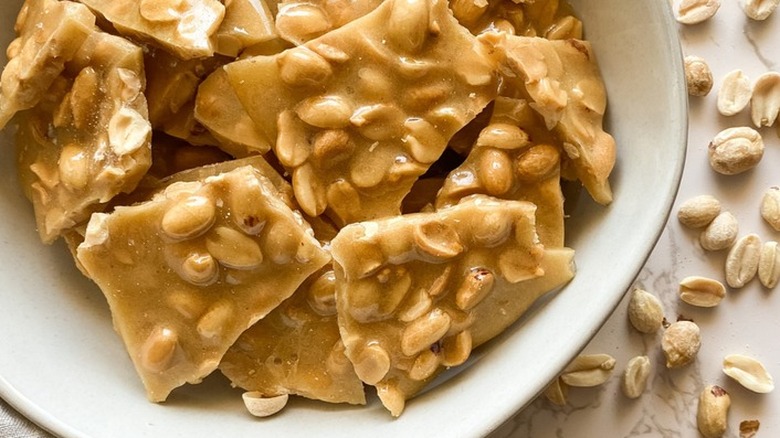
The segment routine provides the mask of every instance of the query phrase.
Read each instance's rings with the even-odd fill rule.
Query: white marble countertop
[[[623,301],[584,352],[609,354],[618,359],[614,375],[604,386],[590,389],[571,388],[567,407],[557,407],[540,398],[493,434],[494,437],[696,437],[696,412],[699,391],[708,384],[718,384],[728,391],[732,399],[727,436],[738,437],[741,420],[758,419],[761,423],[757,437],[780,437],[780,390],[761,395],[748,391],[722,373],[721,364],[726,354],[743,353],[760,359],[775,378],[780,378],[780,290],[768,291],[756,279],[740,290],[728,289],[726,298],[717,308],[701,309],[682,303],[678,297],[678,282],[689,275],[712,277],[723,282],[726,251],[714,253],[704,251],[698,243],[698,232],[683,227],[676,219],[677,206],[686,199],[701,194],[713,195],[738,218],[741,235],[756,233],[764,240],[780,240],[780,234],[763,221],[759,213],[760,200],[766,188],[780,183],[780,126],[760,129],[766,148],[764,157],[756,169],[740,175],[727,177],[717,174],[710,168],[707,157],[708,143],[720,130],[736,126],[750,126],[749,110],[730,118],[721,116],[716,109],[717,90],[723,77],[733,69],[741,69],[753,80],[763,73],[780,69],[780,10],[763,23],[746,18],[736,0],[724,0],[720,9],[710,21],[694,26],[679,25],[684,54],[702,56],[711,67],[715,81],[713,91],[705,98],[691,97],[689,141],[685,171],[673,213],[660,240],[635,283],[662,298],[667,320],[674,321],[680,315],[694,320],[702,330],[702,346],[695,363],[682,369],[667,370],[660,346],[661,331],[654,335],[642,335],[631,327],[627,318],[627,298]],[[639,399],[631,400],[622,395],[620,378],[629,359],[638,355],[649,355],[653,368],[648,388]]]

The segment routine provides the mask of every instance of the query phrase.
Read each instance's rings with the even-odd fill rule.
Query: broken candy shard
[[[225,2],[225,16],[214,36],[216,43],[216,52],[223,55],[236,57],[246,48],[276,38],[276,33],[273,14],[265,0],[233,0]]]
[[[149,201],[129,207],[117,207],[112,214],[95,214],[90,221],[84,240],[77,250],[78,258],[90,277],[98,284],[108,300],[116,327],[152,402],[164,401],[173,389],[185,383],[196,383],[216,369],[223,355],[243,331],[265,316],[293,293],[308,276],[328,263],[330,258],[300,219],[279,197],[276,189],[253,167],[244,167],[199,181],[183,181],[172,184]]]
[[[19,111],[29,109],[37,104],[64,69],[65,62],[70,61],[87,38],[93,31],[96,17],[83,5],[68,1],[42,0],[27,0],[20,11],[14,28],[18,36],[9,46],[7,51],[9,60],[3,71],[0,80],[0,129],[4,128],[10,119]]]
[[[496,63],[486,54],[485,47],[455,21],[444,0],[394,0],[385,2],[372,12],[303,45],[274,56],[259,56],[239,61],[225,66],[229,81],[249,114],[274,150],[281,163],[291,174],[297,201],[308,215],[317,216],[325,212],[340,225],[399,214],[401,202],[413,184],[443,152],[450,137],[483,109],[497,92]]]
[[[21,185],[33,202],[39,234],[43,242],[51,243],[74,226],[85,223],[93,212],[100,211],[118,194],[132,192],[151,165],[151,126],[148,120],[147,102],[143,93],[145,85],[142,52],[139,46],[121,38],[95,30],[83,44],[40,102],[21,116],[17,136],[17,160]]]
[[[468,358],[473,347],[494,336],[522,315],[530,303],[542,294],[559,286],[571,278],[571,249],[545,250],[538,241],[534,224],[535,207],[528,202],[504,201],[480,195],[464,198],[459,204],[431,213],[421,213],[349,225],[342,229],[331,245],[335,265],[337,306],[341,331],[347,354],[362,381],[376,387],[379,397],[392,415],[399,416],[406,402],[445,368],[460,365]],[[493,317],[494,313],[506,311],[499,317]]]
[[[541,242],[547,248],[564,246],[564,199],[560,183],[561,156],[562,152],[555,137],[543,128],[544,124],[539,115],[531,109],[526,101],[499,96],[495,102],[490,124],[482,130],[464,163],[450,172],[436,198],[436,208],[453,205],[466,196],[480,193],[508,200],[527,201],[536,205],[536,228]]]
[[[225,8],[221,2],[213,0],[81,0],[85,5],[111,22],[120,34],[155,44],[184,60],[212,56],[214,52],[214,46],[211,38],[217,31],[225,15]]]
[[[603,130],[603,119],[606,108],[606,92],[590,42],[577,40],[552,41],[541,38],[506,36],[496,46],[505,52],[505,65],[516,77],[507,79],[507,90],[513,90],[522,95],[527,95],[533,108],[544,117],[549,129],[554,130],[562,142],[567,159],[565,165],[571,166],[574,175],[580,180],[594,200],[602,204],[609,204],[613,198],[608,178],[615,164],[616,148],[614,138]]]
[[[248,391],[257,391],[267,396],[286,394],[295,394],[309,398],[335,403],[365,404],[365,395],[363,385],[345,354],[345,348],[340,338],[336,312],[335,275],[331,267],[326,267],[309,278],[292,296],[273,311],[242,334],[226,354],[220,365],[221,372],[231,380],[232,384]]]
[[[195,100],[194,117],[220,142],[219,147],[236,157],[243,157],[253,154],[264,154],[270,150],[271,146],[243,107],[228,81],[227,75],[223,69],[217,69],[200,84]]]

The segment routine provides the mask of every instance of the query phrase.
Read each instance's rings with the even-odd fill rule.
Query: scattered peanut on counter
[[[688,92],[691,96],[702,97],[708,95],[713,86],[713,76],[709,66],[703,58],[696,56],[690,55],[685,57],[684,62],[686,80]]]
[[[756,393],[768,393],[774,390],[774,383],[772,377],[761,362],[754,358],[739,354],[732,354],[724,358],[723,363],[723,372],[728,376],[740,383],[744,387]]]
[[[714,307],[720,304],[726,293],[724,285],[716,280],[708,278],[696,276],[689,276],[680,281],[679,290],[681,300],[691,305],[698,307]]]
[[[709,385],[702,390],[699,397],[699,402],[697,412],[697,421],[698,429],[705,438],[716,438],[720,437],[727,431],[728,425],[728,413],[731,403],[731,399],[727,391],[721,387],[716,385]]]
[[[663,307],[659,299],[654,295],[640,288],[635,288],[631,296],[628,307],[628,315],[630,322],[635,329],[643,333],[648,334],[657,332],[662,326],[664,319]]]
[[[725,116],[733,116],[743,111],[750,102],[752,94],[752,85],[748,76],[742,70],[738,69],[727,74],[723,79],[718,92],[717,101],[717,107],[719,112]]]
[[[661,342],[662,350],[666,358],[666,364],[667,368],[679,368],[688,365],[695,360],[701,346],[701,337],[700,330],[697,324],[691,321],[682,320],[671,324],[664,332]]]
[[[720,0],[683,0],[678,4],[677,11],[677,19],[680,23],[689,25],[701,23],[713,17],[720,7]]]
[[[724,175],[735,175],[752,169],[760,163],[764,153],[764,143],[760,133],[749,127],[737,127],[726,129],[717,134],[709,145],[708,154],[711,167],[717,172]]]

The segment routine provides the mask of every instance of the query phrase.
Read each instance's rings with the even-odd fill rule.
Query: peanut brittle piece
[[[450,173],[437,197],[436,208],[457,204],[463,197],[478,193],[509,200],[526,201],[536,204],[536,227],[541,243],[548,248],[564,246],[564,199],[560,183],[561,153],[556,141],[544,127],[544,121],[522,100],[500,97],[496,101],[490,124],[482,131],[465,162]]]
[[[498,335],[523,316],[530,307],[542,296],[558,289],[569,282],[574,277],[576,270],[574,259],[575,252],[572,248],[560,247],[546,249],[540,265],[545,275],[514,285],[505,283],[504,287],[494,286],[493,292],[487,296],[473,311],[473,318],[475,322],[471,329],[472,344],[474,348],[483,344]]]
[[[308,215],[317,216],[326,211],[339,224],[399,214],[402,200],[414,182],[443,152],[450,137],[476,115],[495,96],[497,85],[494,60],[486,54],[485,47],[453,19],[444,0],[393,0],[385,2],[372,12],[316,39],[275,56],[245,59],[225,66],[230,82],[244,106],[273,148],[279,160],[291,174],[297,201]]]
[[[266,0],[226,0],[225,5],[225,15],[214,37],[216,41],[216,52],[223,55],[234,57],[238,56],[245,48],[273,39],[277,37],[274,25],[274,18],[273,13],[267,4]]]
[[[566,155],[565,166],[570,166],[574,174],[582,183],[594,200],[602,204],[609,204],[613,198],[608,178],[615,164],[616,148],[614,138],[603,130],[603,119],[606,108],[606,91],[589,42],[577,40],[553,41],[540,38],[527,38],[507,35],[498,45],[506,53],[506,66],[517,78],[507,78],[507,92],[512,89],[521,94],[527,94],[533,108],[544,117],[548,128],[554,130],[562,142]]]
[[[242,167],[250,166],[267,180],[276,190],[277,197],[288,206],[294,210],[298,209],[293,200],[292,187],[261,155],[255,155],[235,160],[231,159],[214,162],[205,162],[196,167],[180,168],[174,173],[167,173],[166,170],[175,170],[174,166],[180,165],[176,157],[174,163],[167,166],[159,163],[169,157],[163,157],[157,152],[157,164],[163,168],[155,170],[160,174],[152,174],[151,170],[146,175],[137,188],[131,193],[115,197],[109,207],[132,205],[147,201],[154,196],[164,191],[170,186],[177,183],[189,183],[201,181],[207,178],[230,172]],[[200,146],[188,146],[189,149],[197,151],[206,151],[211,148]],[[186,150],[187,147],[178,146],[175,150],[179,151]],[[195,159],[200,160],[209,156],[196,155]],[[160,139],[161,135],[155,135],[156,141]],[[218,148],[216,152],[223,153]]]
[[[8,62],[3,71],[0,80],[0,130],[4,127],[17,112],[34,107],[41,99],[64,69],[66,62],[70,61],[93,30],[96,18],[84,5],[67,1],[45,0],[26,0],[17,18],[14,28],[18,37],[10,44],[7,50]]]
[[[272,185],[276,192],[276,197],[293,209],[297,211],[298,207],[294,205],[292,189],[288,182],[260,155],[254,155],[241,159],[231,160],[181,171],[170,176],[164,179],[160,182],[160,188],[164,188],[172,184],[179,182],[192,182],[204,180],[206,178],[233,171],[241,167],[250,166]]]
[[[199,86],[203,79],[213,71],[226,62],[223,57],[214,57],[203,59],[182,60],[162,50],[148,49],[144,56],[147,81],[147,87],[146,92],[148,101],[150,121],[155,129],[161,129],[167,123],[189,103],[194,100]]]
[[[199,85],[207,76],[226,62],[226,58],[218,56],[202,59],[181,60],[162,50],[147,50],[144,57],[146,66],[147,90],[150,120],[154,129],[183,140],[193,145],[204,146],[216,146],[220,143],[195,117],[195,101]]]
[[[219,147],[236,157],[242,157],[253,154],[264,154],[270,150],[271,146],[257,126],[248,114],[239,100],[228,80],[226,72],[222,69],[217,69],[199,86],[195,101],[194,116],[219,141]]]
[[[217,31],[225,15],[225,8],[219,0],[79,0],[84,4],[110,22],[119,33],[145,42],[149,42],[168,51],[183,60],[212,56],[214,52],[212,37]]]
[[[504,301],[513,300],[523,303],[571,278],[570,257],[549,257],[535,234],[533,204],[515,201],[504,201],[476,194],[454,206],[431,213],[421,213],[349,225],[343,229],[331,244],[337,278],[337,306],[343,341],[357,374],[365,383],[375,386],[383,403],[394,416],[400,415],[406,400],[418,392],[443,368],[461,364],[470,356],[476,330],[480,343],[519,317],[516,313],[495,318],[491,314],[502,312]],[[546,268],[550,268],[555,281],[544,280],[547,275]],[[509,308],[522,312],[527,306],[519,304]]]
[[[482,1],[474,0],[450,0],[450,5],[455,17],[465,26],[475,34],[498,30],[512,34],[533,37],[537,36],[552,39],[582,38],[582,23],[572,13],[572,9],[565,1],[553,0],[519,1],[493,0]]]
[[[273,185],[256,170],[249,166],[198,181],[174,183],[145,203],[129,207],[117,207],[111,215],[98,213],[90,220],[84,242],[78,247],[78,259],[106,296],[112,311],[115,325],[146,388],[149,400],[163,402],[173,389],[186,383],[196,383],[216,369],[223,355],[241,333],[288,298],[308,276],[328,263],[330,259],[300,218],[282,201]]]
[[[267,316],[243,333],[225,355],[220,365],[220,369],[234,385],[250,391],[258,391],[267,397],[285,394],[295,394],[309,398],[335,403],[365,404],[365,395],[363,385],[345,354],[345,348],[340,338],[337,320],[335,288],[335,275],[331,267],[327,267],[311,277],[289,298]]]
[[[359,18],[369,13],[378,7],[382,0],[287,0],[279,3],[275,22],[276,30],[281,38],[296,45],[300,45]]]
[[[144,192],[142,199],[147,198],[174,183],[199,181],[209,177],[228,172],[244,166],[251,166],[273,185],[277,192],[275,196],[296,212],[300,212],[300,208],[295,201],[292,187],[286,179],[261,155],[251,155],[244,158],[225,161],[184,170],[157,181]],[[311,217],[305,214],[301,213],[306,224],[312,228],[315,238],[325,246],[333,239],[338,232],[337,228],[324,217]],[[118,205],[127,205],[140,201],[136,197],[136,201],[127,202]],[[205,149],[202,147],[192,147],[196,149]]]
[[[26,112],[17,135],[19,178],[34,205],[39,234],[44,242],[50,243],[71,227],[88,220],[91,213],[99,211],[116,195],[133,190],[151,165],[151,127],[148,121],[147,105],[143,92],[145,84],[142,53],[139,47],[119,37],[96,31],[85,42],[38,106]]]

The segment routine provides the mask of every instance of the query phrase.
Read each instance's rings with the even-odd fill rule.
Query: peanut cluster
[[[442,370],[464,364],[474,349],[514,323],[538,297],[567,283],[574,276],[573,250],[565,247],[563,183],[577,182],[601,205],[613,199],[608,179],[615,162],[615,142],[602,128],[607,98],[591,46],[582,39],[582,23],[558,0],[515,1],[375,0],[346,1],[168,0],[27,0],[20,12],[0,91],[0,123],[17,120],[20,182],[34,206],[39,233],[46,244],[64,237],[80,270],[101,288],[112,310],[115,325],[152,401],[164,401],[177,386],[197,383],[217,368],[247,392],[244,399],[252,414],[265,417],[281,410],[290,393],[335,403],[365,404],[364,384],[375,386],[382,402],[394,416]]]

